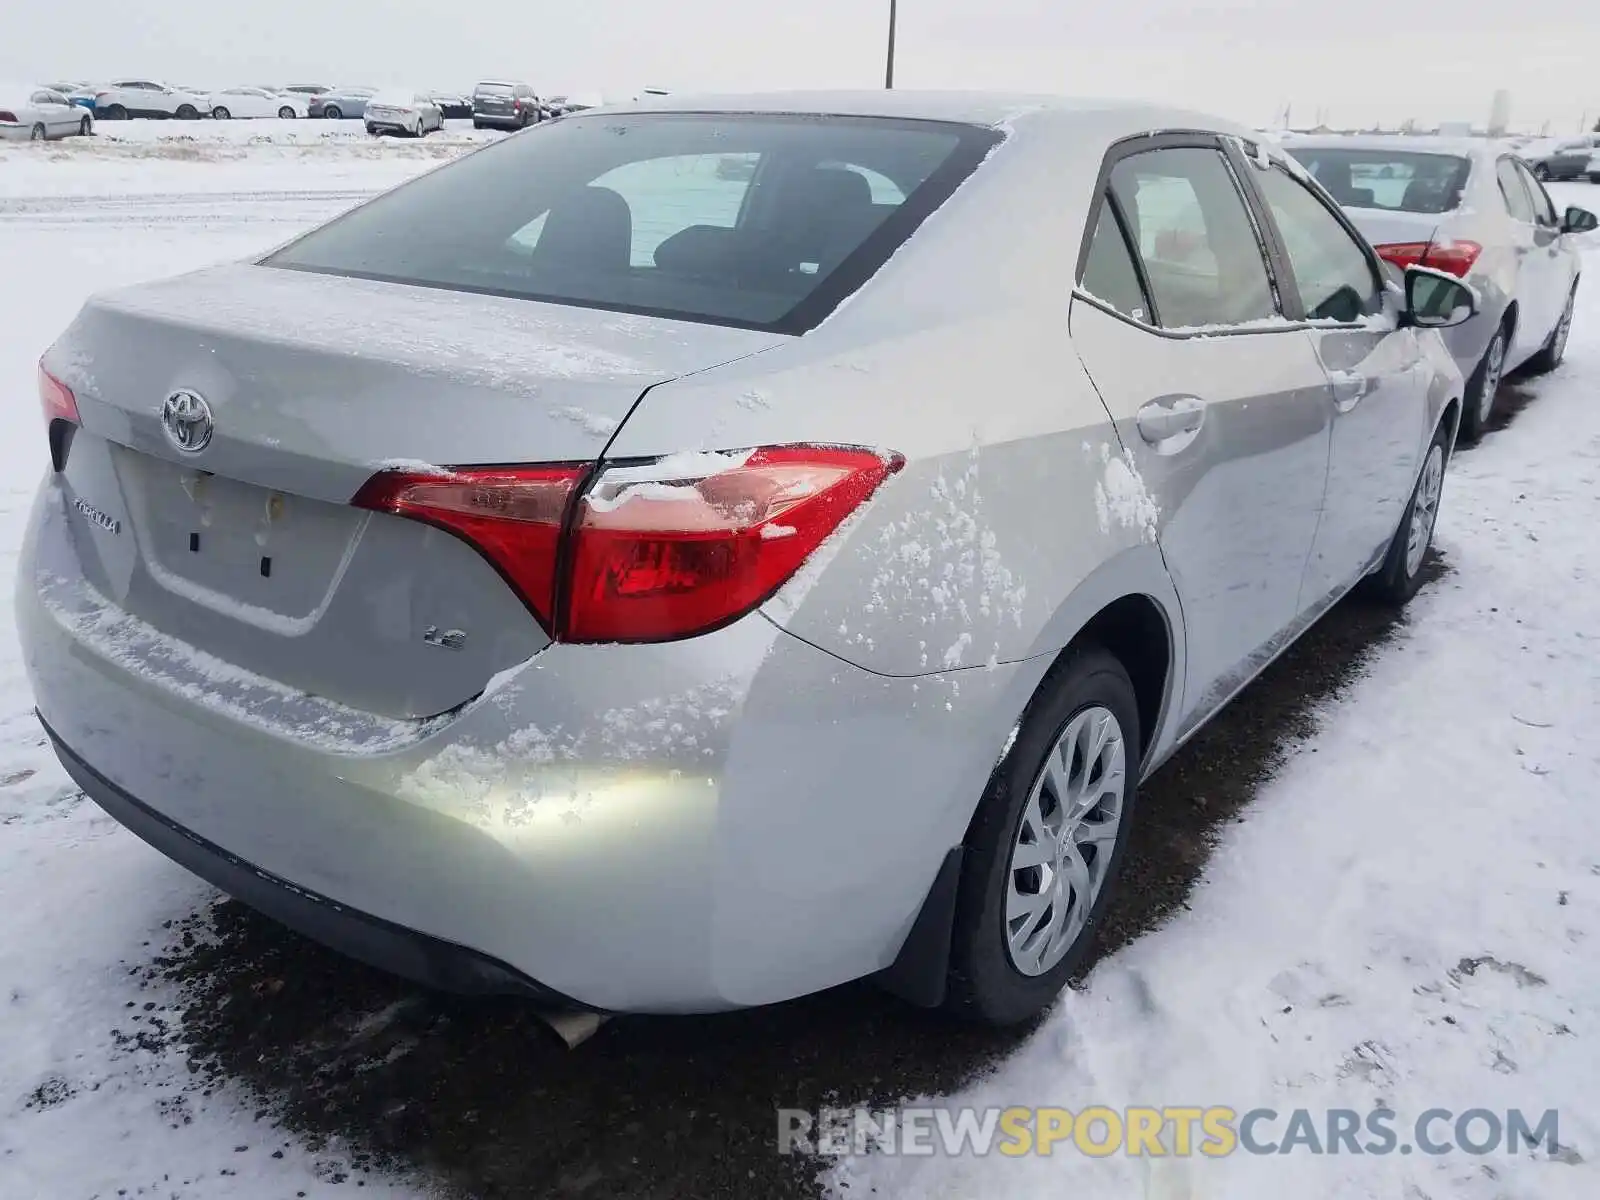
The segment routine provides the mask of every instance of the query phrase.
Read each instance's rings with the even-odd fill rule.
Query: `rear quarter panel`
[[[1156,512],[1069,340],[1067,318],[1083,222],[1106,143],[1051,138],[1048,132],[1003,145],[882,270],[815,331],[743,361],[654,388],[623,427],[608,453],[617,457],[801,442],[858,444],[901,453],[907,464],[764,608],[781,627],[853,663],[887,675],[916,675],[1030,658],[1060,650],[1096,608],[1084,597],[1143,592],[1159,596],[1176,626],[1170,587],[1155,544]]]

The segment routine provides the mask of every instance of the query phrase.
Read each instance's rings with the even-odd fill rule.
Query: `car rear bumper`
[[[105,778],[64,744],[46,722],[44,727],[64,768],[85,794],[122,825],[169,858],[235,898],[307,936],[360,961],[430,987],[463,994],[516,994],[559,1008],[578,1008],[577,1004],[510,967],[471,950],[385,921],[311,892],[243,860],[172,821]]]
[[[478,113],[474,112],[472,119],[479,124],[505,128],[519,128],[525,123],[523,118],[513,114],[502,114]]]
[[[68,510],[52,475],[37,500],[18,570],[17,623],[39,713],[85,791],[150,842],[241,898],[361,957],[416,975],[417,951],[396,951],[388,934],[418,935],[423,976],[442,982],[484,979],[606,1011],[705,1012],[784,1000],[876,972],[893,962],[949,849],[959,844],[996,759],[1046,664],[1039,660],[908,678],[884,677],[844,663],[754,614],[708,636],[655,646],[551,646],[459,710],[424,721],[386,721],[303,696],[286,703],[276,687],[137,622],[94,595],[78,571],[74,538],[105,536]],[[357,927],[387,930],[379,950],[328,916],[350,911]],[[266,876],[266,896],[244,875]]]

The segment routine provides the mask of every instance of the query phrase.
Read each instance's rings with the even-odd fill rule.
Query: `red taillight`
[[[1374,247],[1379,256],[1402,270],[1415,266],[1420,265],[1428,249],[1428,242],[1414,243],[1381,244]]]
[[[11,124],[17,124],[18,120],[14,112],[2,110],[0,110],[0,122]]]
[[[353,501],[359,506],[429,521],[470,541],[496,565],[556,640],[575,642],[648,642],[690,637],[732,622],[770,597],[904,459],[858,448],[788,446],[721,454],[694,454],[602,469],[568,517],[569,501],[587,466],[468,469],[436,475],[384,472],[371,479]]]
[[[1478,243],[1462,240],[1443,241],[1384,244],[1375,246],[1378,255],[1403,270],[1418,265],[1430,267],[1464,279],[1481,253],[1482,247]]]
[[[468,469],[440,474],[383,472],[370,479],[351,502],[356,506],[401,515],[434,524],[471,542],[497,567],[548,630],[553,628],[556,561],[568,499],[586,468],[572,465]]]
[[[66,384],[49,373],[41,364],[38,370],[38,386],[41,403],[47,426],[58,420],[66,421],[73,425],[79,425],[81,421],[74,394]]]
[[[707,632],[740,617],[770,597],[903,460],[862,449],[800,446],[771,448],[731,455],[697,455],[635,467],[613,467],[601,472],[581,502],[575,523],[570,586],[564,633],[569,641],[605,642],[670,640]]]

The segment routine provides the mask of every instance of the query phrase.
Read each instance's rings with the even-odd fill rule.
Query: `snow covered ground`
[[[1417,600],[1411,619],[1228,834],[1187,914],[1104,962],[1013,1057],[950,1104],[1369,1107],[1380,1098],[1410,1117],[1427,1108],[1560,1109],[1563,1159],[1440,1157],[1091,1161],[1067,1150],[1047,1159],[864,1159],[839,1166],[829,1181],[838,1197],[1366,1197],[1426,1200],[1600,1195],[1600,956],[1600,827],[1591,808],[1600,790],[1600,554],[1592,537],[1600,507],[1600,287],[1583,292],[1567,367],[1530,387],[1536,398],[1511,426],[1452,465],[1439,535],[1451,571]],[[168,1027],[177,998],[157,965],[175,922],[210,904],[211,893],[84,802],[55,763],[34,721],[9,618],[23,516],[46,455],[32,374],[37,357],[90,291],[262,250],[473,143],[470,133],[418,143],[247,141],[270,122],[204,124],[215,144],[159,141],[171,125],[130,123],[130,138],[0,150],[0,255],[8,282],[0,307],[0,843],[0,1197],[266,1197],[343,1195],[418,1196],[427,1181],[364,1173],[358,1155],[338,1142],[310,1150],[276,1129],[241,1092],[194,1083]],[[1576,185],[1557,201],[1600,202],[1600,191]]]

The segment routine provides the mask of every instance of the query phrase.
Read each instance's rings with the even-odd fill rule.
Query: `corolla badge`
[[[176,448],[185,453],[198,453],[208,445],[213,435],[214,425],[210,406],[204,398],[192,390],[178,389],[169,394],[163,402],[161,410],[161,422],[168,439]]]

